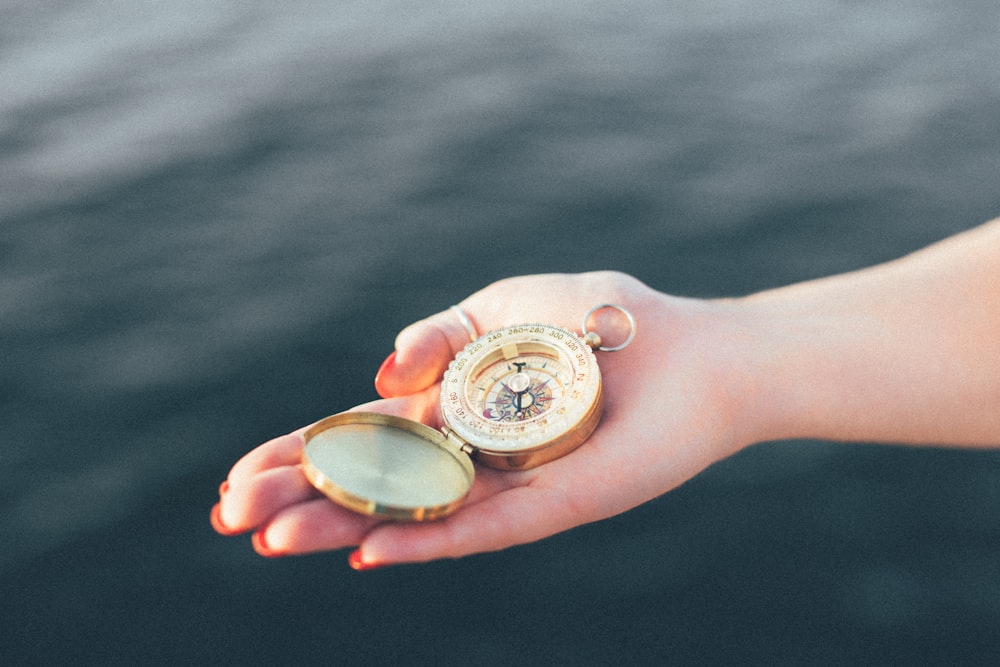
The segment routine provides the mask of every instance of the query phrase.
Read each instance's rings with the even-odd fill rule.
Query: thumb
[[[466,311],[459,306],[455,306],[419,321],[405,328],[396,338],[395,350],[382,364],[375,379],[375,387],[380,396],[387,398],[411,394],[427,388],[439,380],[450,362],[468,343],[482,333]]]

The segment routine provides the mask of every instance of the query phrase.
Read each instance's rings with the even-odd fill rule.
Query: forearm
[[[743,370],[745,421],[760,424],[746,436],[753,440],[798,437],[845,440],[991,446],[1000,445],[1000,222],[995,221],[896,261],[865,270],[770,291],[727,303],[741,333],[737,338],[746,348],[747,362]]]

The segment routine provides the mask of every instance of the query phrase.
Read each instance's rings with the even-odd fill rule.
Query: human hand
[[[562,458],[522,472],[497,471],[477,466],[476,481],[462,508],[444,520],[424,523],[399,523],[353,513],[329,501],[311,486],[300,469],[304,428],[261,445],[235,464],[220,492],[220,503],[212,509],[213,524],[223,535],[254,531],[253,547],[262,555],[289,555],[361,545],[349,558],[356,569],[490,551],[537,540],[573,527],[618,514],[670,490],[746,443],[734,435],[733,421],[739,383],[738,362],[729,354],[722,313],[716,304],[665,296],[620,273],[527,276],[500,281],[466,298],[461,305],[480,333],[518,323],[546,323],[577,331],[583,314],[600,303],[619,303],[635,314],[636,339],[622,352],[598,354],[605,390],[605,410],[602,422],[584,445]],[[446,310],[404,329],[397,338],[395,352],[385,361],[376,378],[376,388],[383,399],[354,409],[398,415],[440,428],[438,393],[441,374],[470,337],[454,313]],[[612,345],[627,333],[609,310],[595,327]]]

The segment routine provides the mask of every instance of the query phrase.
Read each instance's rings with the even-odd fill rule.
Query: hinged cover
[[[447,516],[461,505],[474,480],[474,468],[468,456],[460,451],[439,432],[423,424],[394,416],[368,412],[344,412],[319,421],[306,431],[303,464],[305,473],[313,485],[338,504],[364,514],[384,516],[399,520],[423,521]]]

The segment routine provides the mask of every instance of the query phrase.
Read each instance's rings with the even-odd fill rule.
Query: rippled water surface
[[[1000,641],[1000,458],[991,454],[802,443],[764,445],[718,465],[682,488],[624,516],[518,549],[449,562],[356,574],[340,552],[271,562],[252,555],[247,540],[218,538],[206,522],[218,486],[234,459],[264,439],[375,397],[370,381],[400,328],[499,277],[522,273],[620,268],[665,291],[699,297],[737,294],[884,261],[986,220],[1000,212],[1000,8],[993,2],[756,2],[484,3],[396,2],[133,2],[6,3],[0,7],[0,512],[1,663],[8,664],[460,664],[656,664],[992,663]]]

